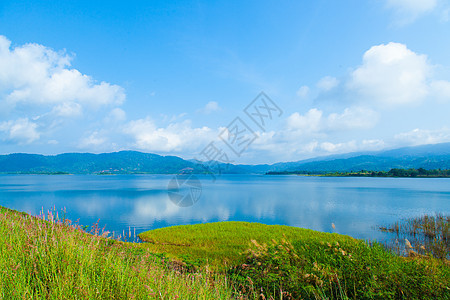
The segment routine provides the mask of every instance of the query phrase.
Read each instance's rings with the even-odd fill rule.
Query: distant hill
[[[425,145],[373,152],[350,153],[325,157],[321,157],[297,162],[279,163],[272,165],[270,171],[298,171],[298,170],[310,172],[329,172],[336,171],[343,172],[363,170],[383,171],[387,171],[393,168],[401,168],[405,169],[412,168],[439,169],[450,169],[450,143]]]
[[[0,155],[0,173],[61,173],[84,174],[107,174],[111,173],[118,174],[142,173],[159,174],[175,174],[187,168],[196,173],[205,173],[205,168],[191,160],[187,160],[174,156],[164,156],[133,151],[122,151],[111,153],[96,154],[84,153],[69,153],[57,155],[18,154]],[[318,172],[331,172],[336,171],[343,172],[364,170],[387,171],[393,168],[401,168],[450,169],[450,142],[441,144],[426,145],[373,152],[348,153],[346,154],[315,158],[301,161],[259,165],[220,165],[221,172],[225,174],[263,174],[269,171],[295,171]]]
[[[198,165],[175,156],[163,156],[133,151],[121,151],[121,152],[98,154],[82,153],[69,153],[52,156],[48,156],[32,154],[13,154],[0,156],[0,172],[5,173],[50,173],[63,172],[76,174],[113,173],[117,174],[140,173],[169,174],[177,173],[181,170],[187,168],[192,168],[198,171],[201,169]]]

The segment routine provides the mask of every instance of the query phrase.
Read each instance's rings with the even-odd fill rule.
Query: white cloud
[[[175,152],[185,152],[191,150],[202,150],[198,147],[203,147],[212,140],[217,137],[218,131],[214,131],[208,127],[192,128],[190,120],[188,120],[178,123],[172,123],[165,127],[157,127],[154,122],[149,118],[144,119],[134,120],[126,124],[123,132],[129,135],[134,139],[134,146],[140,149],[148,151]]]
[[[322,119],[323,111],[313,108],[308,111],[305,115],[301,115],[297,112],[290,115],[287,119],[287,129],[292,131],[296,131],[300,133],[307,134],[311,133],[316,132],[322,129],[323,124],[322,123]]]
[[[37,130],[37,124],[32,122],[26,118],[21,118],[14,121],[9,121],[0,123],[0,131],[6,133],[6,138],[4,139],[11,141],[16,142],[20,144],[29,144],[40,139],[40,134]]]
[[[348,86],[351,90],[354,90],[361,99],[384,105],[392,106],[416,103],[422,100],[428,95],[429,91],[428,81],[430,77],[431,66],[427,63],[427,56],[418,54],[410,50],[403,44],[393,42],[372,47],[363,55],[363,64],[353,71]]]
[[[305,86],[302,86],[298,89],[296,93],[298,97],[303,98],[305,98],[309,95],[310,89],[309,87],[304,85]]]
[[[370,109],[359,107],[345,108],[342,114],[335,113],[331,113],[328,117],[328,122],[327,127],[334,130],[360,129],[366,129],[374,127],[378,120],[378,114],[374,111]]]
[[[404,25],[412,22],[423,15],[432,11],[437,7],[438,1],[436,0],[387,0],[385,5],[389,8],[394,10],[396,14],[396,24],[400,25]]]
[[[78,147],[81,148],[96,149],[104,145],[107,141],[106,137],[102,136],[101,135],[98,131],[95,131],[92,133],[87,137],[82,139]]]
[[[374,151],[383,149],[385,146],[385,141],[378,139],[374,139],[370,140],[363,140],[359,142],[353,140],[346,142],[333,143],[331,142],[323,142],[318,145],[320,149],[325,151],[329,154],[343,153],[347,153],[359,151]]]
[[[122,87],[104,82],[97,83],[92,77],[85,75],[70,67],[72,57],[63,52],[57,52],[45,46],[31,43],[11,48],[11,43],[5,36],[0,36],[0,96],[4,102],[3,106],[13,110],[17,105],[45,105],[49,106],[60,105],[71,105],[75,103],[85,106],[94,107],[111,104],[120,105],[125,99],[125,94]]]
[[[323,131],[324,133],[338,130],[342,131],[343,130],[364,129],[371,128],[378,122],[378,114],[374,111],[370,109],[359,107],[351,107],[345,109],[341,114],[337,113],[332,113],[327,116],[329,117],[324,117],[322,111],[316,108],[310,109],[305,115],[301,115],[297,112],[290,115],[287,119],[287,130],[296,131],[302,134],[308,134]]]
[[[384,141],[379,139],[364,139],[359,141],[355,139],[351,139],[347,141],[331,141],[332,137],[325,135],[315,137],[305,136],[289,135],[287,131],[282,135],[278,132],[276,133],[266,133],[260,134],[260,138],[256,140],[252,146],[252,150],[263,151],[267,157],[267,155],[271,156],[277,161],[290,161],[307,158],[315,157],[323,155],[338,154],[361,151],[370,151],[381,150],[386,146]]]
[[[209,113],[215,112],[221,110],[221,108],[218,103],[219,102],[211,101],[207,103],[204,108],[200,109],[199,112],[206,114],[211,114]]]
[[[331,153],[338,153],[351,152],[357,150],[357,145],[356,141],[353,140],[348,142],[342,143],[338,143],[324,142],[320,144],[320,148],[325,151]]]
[[[384,142],[380,140],[366,140],[360,141],[352,140],[345,142],[332,142],[333,134],[337,132],[342,135],[353,130],[372,128],[378,122],[378,114],[374,111],[366,108],[358,107],[345,108],[342,113],[331,113],[327,115],[321,110],[316,108],[311,109],[303,115],[296,112],[292,114],[286,119],[286,123],[284,128],[278,131],[258,132],[259,137],[252,145],[252,150],[261,151],[265,151],[267,155],[272,155],[278,160],[296,160],[296,159],[321,155],[371,149],[379,149],[384,146]]]
[[[450,128],[444,127],[437,130],[433,130],[419,129],[417,128],[413,130],[395,135],[395,139],[405,145],[411,145],[432,144],[441,143],[450,141]]]
[[[363,149],[372,150],[380,150],[386,147],[384,146],[386,145],[384,141],[379,139],[370,139],[368,140],[363,140],[362,143],[362,147]]]
[[[108,117],[121,121],[125,121],[125,112],[117,107],[126,99],[123,87],[105,82],[97,82],[91,77],[71,67],[72,56],[62,51],[58,52],[42,45],[31,43],[12,47],[11,42],[4,36],[0,36],[0,118],[17,119],[16,121],[0,122],[1,129],[5,134],[4,139],[19,144],[29,144],[38,140],[44,135],[51,139],[57,130],[73,124],[68,119],[82,117],[89,113],[97,119],[111,109],[113,109]],[[89,137],[83,139],[80,145],[99,145],[101,139],[94,134]],[[107,107],[104,111],[98,109],[101,107]],[[81,123],[80,127],[86,124]]]
[[[114,108],[113,111],[112,109],[106,118],[106,121],[115,122],[122,122],[126,120],[126,112],[120,108]]]
[[[78,116],[82,115],[82,108],[80,104],[75,102],[65,102],[63,103],[58,105],[54,107],[51,113],[52,114],[56,116],[63,117],[71,117]]]
[[[339,82],[339,81],[337,78],[329,76],[325,76],[318,81],[317,86],[320,89],[324,91],[328,91],[338,86]]]

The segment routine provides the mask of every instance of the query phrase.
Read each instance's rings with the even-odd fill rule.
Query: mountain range
[[[155,154],[132,151],[124,151],[98,154],[84,153],[68,153],[56,155],[25,154],[23,153],[0,155],[0,173],[44,173],[97,174],[136,174],[140,173],[161,174],[175,174],[186,170],[190,170],[195,173],[203,173],[208,170],[207,166],[215,166],[214,170],[227,174],[263,174],[270,171],[278,171],[332,172],[337,171],[341,172],[365,170],[378,171],[387,171],[393,168],[403,168],[450,169],[450,143],[442,143],[401,148],[374,152],[360,152],[321,157],[293,162],[284,162],[272,164],[246,165],[218,164],[214,162],[205,162],[201,164],[191,160],[187,160],[174,156],[163,156]]]

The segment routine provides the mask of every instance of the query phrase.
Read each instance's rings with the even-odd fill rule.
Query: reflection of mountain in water
[[[147,230],[174,225],[231,220],[290,225],[324,231],[348,234],[358,238],[377,239],[387,238],[384,234],[376,230],[377,225],[393,223],[400,218],[435,212],[450,213],[450,191],[447,179],[357,178],[339,178],[287,176],[223,175],[214,182],[210,176],[197,175],[201,183],[202,193],[198,201],[189,207],[181,207],[174,204],[169,197],[168,184],[174,175],[127,175],[105,176],[88,175],[54,176],[0,175],[0,202],[3,206],[35,214],[54,207],[59,210],[65,207],[68,213],[67,217],[73,221],[80,219],[80,224],[90,225],[100,220],[100,224],[110,231],[121,232],[129,227],[136,227],[137,233]],[[192,188],[185,185],[186,192]],[[337,227],[333,231],[332,222]]]

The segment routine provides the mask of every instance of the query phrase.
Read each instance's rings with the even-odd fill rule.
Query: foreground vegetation
[[[369,171],[365,170],[344,172],[320,172],[298,171],[267,172],[266,175],[309,175],[324,176],[347,177],[407,177],[430,178],[450,178],[450,170],[440,170],[442,169],[427,170],[423,168],[415,169],[414,168],[406,169],[394,168],[388,171]]]
[[[86,233],[76,226],[71,226],[67,220],[57,221],[56,216],[49,214],[46,221],[0,207],[0,299],[228,299],[232,297],[231,290],[220,277],[206,273],[181,273],[176,268],[168,268],[163,256],[157,256],[135,245],[115,241],[101,236],[97,229],[93,235]]]
[[[141,234],[140,238],[151,243],[145,246],[156,252],[162,251],[178,259],[191,269],[196,267],[200,269],[206,265],[226,272],[228,276],[242,296],[268,298],[272,296],[277,300],[281,296],[285,299],[450,299],[450,269],[448,261],[421,256],[409,257],[400,257],[388,251],[380,244],[369,245],[363,241],[346,236],[319,232],[293,227],[241,222],[220,222],[216,223],[182,226],[177,226],[149,231]]]
[[[228,267],[245,262],[245,256],[241,254],[248,249],[251,244],[251,240],[266,243],[276,240],[286,239],[290,241],[299,240],[306,242],[317,242],[319,241],[352,243],[357,242],[353,237],[314,231],[309,229],[278,225],[266,225],[258,223],[240,222],[217,222],[213,223],[190,225],[183,225],[157,229],[141,233],[139,237],[146,242],[145,247],[155,253],[165,253],[171,257],[180,259],[189,265],[193,264],[198,266],[208,264],[211,268],[221,271]]]
[[[0,207],[0,299],[271,299],[450,299],[450,268],[447,259],[438,260],[430,256],[399,257],[378,244],[369,245],[363,241],[346,236],[319,232],[293,227],[241,222],[225,222],[164,228],[142,233],[141,238],[149,242],[137,244],[120,242],[109,238],[94,226],[92,234],[87,233],[63,218],[60,220],[51,212],[45,220]]]
[[[434,216],[425,215],[417,217],[404,219],[396,222],[386,227],[380,227],[380,230],[387,232],[394,233],[393,239],[388,247],[400,255],[407,254],[411,256],[419,254],[420,255],[430,255],[436,258],[443,259],[450,259],[450,216],[448,215],[437,214]],[[403,247],[399,244],[399,240],[406,240],[405,247]]]

